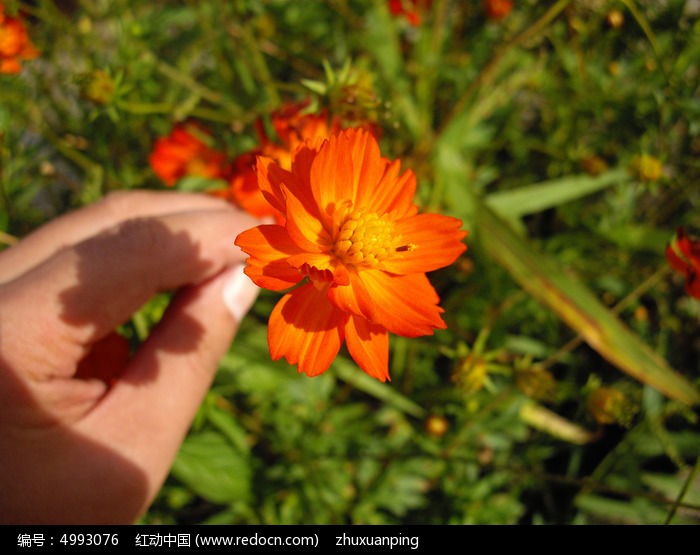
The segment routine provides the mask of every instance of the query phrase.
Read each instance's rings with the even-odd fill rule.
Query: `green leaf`
[[[365,373],[356,366],[347,360],[339,357],[334,362],[333,367],[338,377],[351,384],[356,388],[398,409],[407,414],[420,418],[425,417],[425,410],[419,405],[410,399],[404,396],[393,387],[385,383],[379,381]]]
[[[439,473],[442,468],[439,462],[431,458],[408,458],[394,460],[388,465],[381,465],[371,460],[364,461],[362,470],[358,475],[358,485],[361,490],[360,502],[352,509],[352,519],[355,524],[388,524],[386,513],[399,517],[404,515],[411,509],[415,509],[426,504],[426,492],[430,483]]]
[[[662,230],[640,224],[625,224],[613,226],[600,226],[595,231],[611,242],[625,249],[636,251],[643,251],[656,254],[663,253],[665,248],[673,234],[671,230]]]
[[[645,499],[621,500],[615,500],[596,495],[589,494],[577,496],[575,503],[579,509],[598,518],[592,523],[601,522],[612,524],[663,524],[668,511],[663,507],[656,505]],[[681,523],[680,519],[675,523]],[[686,520],[685,524],[691,523]]]
[[[595,177],[586,175],[569,176],[523,187],[517,189],[498,192],[488,195],[485,200],[489,206],[504,217],[519,217],[539,212],[591,194],[613,185],[627,182],[631,180],[628,172],[623,168],[616,168]]]
[[[219,430],[232,445],[242,454],[248,454],[248,447],[246,431],[239,423],[234,415],[230,412],[219,407],[215,403],[220,396],[209,393],[214,402],[206,406],[206,419]]]
[[[326,94],[327,90],[327,86],[325,83],[308,79],[301,79],[300,82],[307,88],[311,91],[317,94],[322,96]]]
[[[208,431],[188,436],[181,447],[172,469],[172,475],[190,487],[200,496],[214,503],[226,504],[238,502],[246,502],[250,499],[251,471],[247,455],[238,449],[218,433]]]
[[[675,499],[686,485],[688,471],[677,475],[671,475],[656,473],[644,473],[641,478],[644,483],[652,489],[662,494],[669,499]],[[696,481],[689,485],[688,491],[681,501],[684,503],[700,507],[700,484]],[[700,521],[700,509],[696,509],[696,518]]]
[[[671,368],[667,362],[644,343],[627,327],[582,283],[558,266],[556,261],[543,253],[537,251],[523,239],[485,203],[474,196],[474,217],[476,221],[476,230],[474,235],[479,237],[490,255],[509,272],[514,279],[531,295],[555,312],[562,320],[579,333],[588,344],[611,363],[638,380],[651,386],[669,397],[690,405],[700,403],[700,394],[690,382]]]

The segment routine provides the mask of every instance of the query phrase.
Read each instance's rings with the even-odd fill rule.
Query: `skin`
[[[111,194],[100,202],[53,221],[0,254],[0,523],[132,523],[146,510],[161,487],[195,413],[213,379],[219,360],[229,348],[241,317],[252,304],[258,289],[241,279],[230,302],[239,303],[231,311],[223,301],[224,288],[238,276],[245,255],[232,243],[239,232],[260,223],[220,200],[201,195],[141,191]],[[87,378],[75,378],[78,363],[91,352],[96,342],[114,331],[156,292],[176,291],[172,303],[150,336],[119,370],[119,377],[110,385],[90,375],[96,368],[87,369]]]

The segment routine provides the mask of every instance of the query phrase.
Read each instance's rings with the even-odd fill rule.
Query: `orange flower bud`
[[[484,11],[487,17],[492,20],[499,20],[505,18],[511,11],[513,7],[513,3],[512,0],[484,0],[483,7],[484,7]]]
[[[29,37],[24,24],[19,18],[13,17],[6,15],[4,6],[0,3],[0,73],[19,73],[21,69],[20,61],[36,58],[39,54]]]

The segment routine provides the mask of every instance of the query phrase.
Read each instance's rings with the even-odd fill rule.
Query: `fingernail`
[[[223,289],[223,296],[225,304],[237,322],[241,322],[244,316],[247,314],[258,295],[259,289],[243,271],[245,265],[238,265],[231,268]]]

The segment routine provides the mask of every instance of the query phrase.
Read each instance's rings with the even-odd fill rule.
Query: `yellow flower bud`
[[[596,388],[590,393],[587,403],[587,408],[597,422],[602,425],[616,424],[627,427],[631,424],[633,418],[637,411],[635,404],[618,388],[601,386]]]
[[[439,438],[443,436],[447,432],[449,428],[449,423],[445,417],[437,415],[430,415],[426,420],[424,424],[424,428],[428,435]]]
[[[653,156],[647,154],[643,154],[634,157],[631,164],[631,169],[634,175],[639,179],[643,181],[657,181],[661,178],[663,171],[662,162]]]

